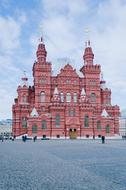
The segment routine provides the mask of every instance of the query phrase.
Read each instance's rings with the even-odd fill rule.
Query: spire
[[[106,87],[106,81],[104,80],[103,71],[101,74],[101,78],[100,85],[101,89],[103,89],[103,91]]]
[[[38,117],[39,115],[35,107],[32,109],[32,111],[30,115],[32,117]]]
[[[92,65],[93,63],[94,56],[91,46],[90,40],[86,41],[85,44],[86,46],[83,57],[84,61],[84,63],[88,65]]]
[[[45,48],[45,45],[43,41],[43,37],[42,36],[39,40],[38,48],[36,53],[38,62],[41,63],[45,63],[46,61],[47,52]]]
[[[102,117],[108,117],[109,115],[105,109],[104,108],[101,114]]]
[[[26,75],[26,71],[24,71],[24,76],[21,78],[22,82],[22,86],[28,86],[28,79]]]
[[[58,95],[59,94],[58,89],[56,86],[54,90],[54,95]]]
[[[85,96],[86,94],[84,88],[82,88],[81,95],[81,96]]]

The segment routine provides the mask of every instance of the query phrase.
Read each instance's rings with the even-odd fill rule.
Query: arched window
[[[37,133],[37,125],[35,123],[32,127],[32,133]]]
[[[41,92],[40,95],[40,101],[41,103],[45,102],[45,92]]]
[[[99,119],[97,122],[97,130],[101,130],[101,121]]]
[[[85,115],[84,120],[84,127],[89,127],[89,116],[87,115]]]
[[[64,94],[61,92],[60,94],[61,102],[64,102]]]
[[[74,103],[78,102],[77,101],[77,93],[74,93],[73,98]]]
[[[96,94],[95,93],[91,93],[90,98],[91,102],[96,102]]]
[[[28,118],[24,117],[22,119],[22,126],[23,128],[27,128],[27,119]]]
[[[46,124],[46,120],[42,120],[42,129],[46,129],[47,128]]]
[[[71,102],[71,95],[72,94],[68,93],[66,95],[66,102]]]
[[[60,127],[60,115],[58,113],[56,116],[56,127]]]
[[[108,124],[106,127],[106,133],[109,134],[110,132],[110,126]]]

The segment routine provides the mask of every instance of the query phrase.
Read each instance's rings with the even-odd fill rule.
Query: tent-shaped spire
[[[109,115],[105,109],[104,108],[101,114],[102,117],[108,117]]]
[[[32,116],[30,117],[38,117],[39,115],[36,109],[37,108],[33,108],[33,109],[30,115]]]
[[[54,95],[58,95],[59,94],[58,89],[56,86],[54,90]]]
[[[81,91],[81,96],[85,96],[86,94],[85,89],[83,87]]]

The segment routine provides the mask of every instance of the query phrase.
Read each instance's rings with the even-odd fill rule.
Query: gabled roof
[[[56,76],[70,76],[79,77],[76,71],[76,69],[72,69],[74,68],[69,64],[68,64],[66,65],[65,65],[63,69],[61,69],[59,74]]]
[[[38,117],[39,115],[36,109],[37,108],[33,108],[33,109],[30,115],[32,117]]]
[[[102,117],[108,117],[109,115],[105,109],[104,108],[101,114]]]

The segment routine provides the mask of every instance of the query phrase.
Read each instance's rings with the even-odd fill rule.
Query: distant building
[[[10,119],[6,119],[8,120],[1,120],[0,123],[0,138],[1,136],[5,138],[10,138],[12,135],[12,120]]]
[[[126,110],[125,110],[121,112],[121,117],[119,119],[119,133],[121,136],[126,138]]]
[[[106,83],[102,76],[100,80],[101,66],[93,63],[94,57],[92,49],[90,45],[90,41],[86,42],[86,45],[83,56],[84,63],[79,71],[83,74],[83,78],[79,76],[74,68],[68,63],[60,71],[58,75],[52,77],[52,67],[51,63],[46,61],[47,53],[45,46],[42,40],[38,45],[38,48],[36,53],[37,57],[37,61],[33,65],[33,78],[34,84],[32,87],[27,84],[28,79],[25,75],[22,79],[24,85],[19,85],[17,90],[18,96],[15,100],[14,104],[12,108],[13,116],[13,135],[17,136],[22,135],[27,133],[31,137],[33,136],[53,138],[80,138],[94,136],[99,136],[103,135],[108,136],[114,136],[115,134],[119,134],[119,115],[120,113],[119,106],[115,105],[116,106],[111,105],[111,90],[106,87]]]

